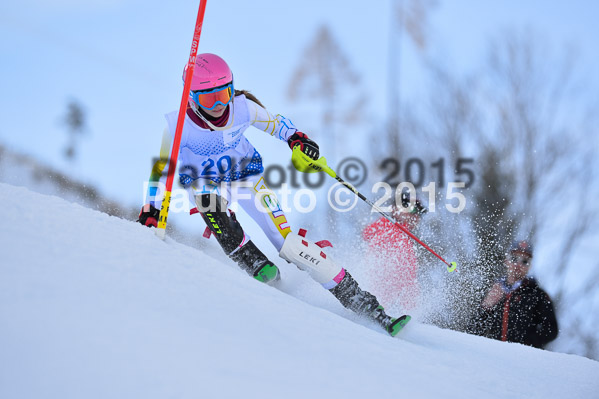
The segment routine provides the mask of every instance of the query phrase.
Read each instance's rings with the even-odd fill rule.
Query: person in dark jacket
[[[556,338],[558,333],[558,326],[553,305],[549,296],[532,277],[527,276],[531,266],[532,256],[532,247],[527,241],[513,242],[510,252],[506,258],[505,263],[507,274],[495,283],[485,297],[482,303],[481,315],[479,319],[478,333],[486,337],[504,341],[520,343],[538,348],[544,348],[548,343]]]

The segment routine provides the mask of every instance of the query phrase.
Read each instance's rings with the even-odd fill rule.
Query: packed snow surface
[[[37,194],[22,188],[0,183],[2,206],[0,243],[0,398],[387,398],[599,398],[599,363],[582,357],[539,350],[517,344],[504,343],[421,324],[415,319],[395,339],[341,307],[334,298],[293,266],[280,261],[283,280],[277,289],[257,282],[239,270],[222,253],[207,254],[171,240],[160,241],[151,229],[67,202],[59,198]]]

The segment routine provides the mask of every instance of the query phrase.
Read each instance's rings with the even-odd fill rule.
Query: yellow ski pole
[[[351,191],[375,210],[392,223],[398,227],[411,238],[447,265],[447,271],[452,272],[456,270],[457,266],[457,262],[448,262],[434,251],[426,244],[417,237],[406,228],[398,223],[389,215],[362,194],[351,184],[345,181],[340,177],[327,164],[326,158],[321,157],[316,161],[303,154],[298,145],[293,149],[292,158],[292,162],[295,168],[299,171],[307,173],[324,172],[335,179],[340,183]]]

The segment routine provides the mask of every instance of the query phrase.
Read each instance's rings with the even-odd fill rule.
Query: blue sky
[[[141,202],[141,186],[149,174],[151,157],[157,153],[164,122],[163,114],[178,107],[182,89],[181,72],[188,56],[198,1],[177,2],[98,0],[81,2],[73,0],[45,1],[24,0],[19,2],[3,2],[0,8],[0,50],[2,54],[0,112],[0,143],[39,158],[51,165],[100,187],[103,193],[133,205]],[[386,76],[390,2],[324,1],[283,2],[279,0],[229,1],[208,1],[199,51],[218,53],[228,61],[234,72],[237,87],[250,89],[273,111],[291,117],[299,127],[303,122],[285,96],[287,85],[297,65],[302,62],[302,53],[321,25],[328,25],[355,69],[362,74],[364,85],[372,92],[385,93]],[[596,48],[598,5],[590,1],[521,1],[485,2],[440,0],[429,16],[429,54],[458,73],[466,73],[481,64],[488,39],[506,29],[530,27],[556,44],[574,43],[580,51],[580,67],[595,76],[599,58]],[[69,99],[81,101],[88,112],[88,135],[80,142],[80,157],[73,165],[64,161],[61,152],[66,142],[66,130],[62,122]],[[402,97],[417,96],[424,82],[421,60],[412,45],[404,41],[401,70]],[[371,99],[376,111],[374,117],[384,117],[385,97]]]

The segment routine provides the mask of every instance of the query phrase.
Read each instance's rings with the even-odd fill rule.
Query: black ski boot
[[[278,267],[271,262],[254,244],[251,240],[240,248],[228,256],[239,265],[245,271],[259,281],[271,284],[280,280],[280,275]]]
[[[398,318],[391,317],[386,314],[383,307],[379,305],[371,315],[371,318],[381,325],[391,336],[397,335],[402,328],[411,320],[411,316],[407,315],[403,315]]]
[[[280,276],[278,269],[250,240],[240,248],[239,246],[245,240],[245,235],[242,227],[232,212],[228,212],[226,206],[226,202],[219,196],[215,194],[205,194],[195,200],[201,215],[211,232],[216,238],[225,253],[243,269],[259,281],[267,283],[273,283],[279,280]]]
[[[359,314],[367,317],[382,326],[391,336],[395,336],[407,323],[411,317],[407,315],[402,316],[396,319],[387,315],[375,296],[367,291],[361,289],[350,273],[346,269],[346,274],[340,283],[330,291],[340,302],[343,306]]]

